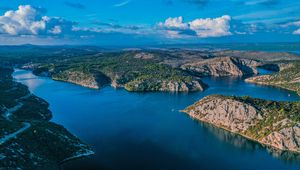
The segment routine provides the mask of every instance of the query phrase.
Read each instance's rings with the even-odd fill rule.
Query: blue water
[[[246,95],[259,98],[283,101],[293,101],[300,100],[299,96],[293,92],[281,89],[245,83],[242,78],[205,78],[204,81],[211,87],[204,92],[175,94],[169,93],[129,93],[122,89],[116,90],[110,87],[99,90],[93,90],[67,83],[54,81],[47,78],[36,77],[30,71],[16,70],[14,74],[14,79],[27,85],[32,93],[47,100],[50,104],[50,108],[54,116],[52,121],[62,125],[93,147],[96,155],[87,159],[70,162],[62,167],[66,169],[97,169],[101,168],[114,169],[181,169],[185,170],[196,169],[261,169],[300,170],[300,162],[296,159],[286,160],[284,156],[279,157],[274,156],[276,153],[270,151],[258,144],[241,137],[217,128],[193,120],[184,113],[178,112],[207,95],[212,94],[237,95]]]

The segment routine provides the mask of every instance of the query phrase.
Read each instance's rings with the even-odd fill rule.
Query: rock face
[[[227,99],[209,96],[196,103],[194,109],[189,110],[189,114],[193,117],[202,121],[212,123],[217,126],[222,127],[234,132],[245,132],[250,126],[254,125],[257,120],[261,120],[262,118],[261,114],[253,106],[228,98]]]
[[[263,144],[271,146],[278,149],[300,152],[300,123],[295,119],[288,118],[300,109],[298,103],[284,103],[268,101],[257,99],[233,97],[228,97],[217,95],[206,97],[185,109],[184,111],[196,120],[202,121],[238,134],[240,134],[246,137],[259,142]],[[286,111],[281,111],[286,109]]]
[[[230,57],[215,57],[217,58],[208,59],[197,62],[197,61],[192,63],[188,63],[181,66],[182,69],[190,71],[196,73],[197,75],[204,76],[239,76],[256,74],[258,73],[255,67],[259,65],[260,64],[256,61],[247,59],[241,59]]]
[[[178,81],[169,81],[151,80],[145,80],[141,81],[134,81],[130,82],[125,85],[125,89],[129,91],[160,91],[179,92],[187,92],[200,91],[204,91],[206,85],[203,84],[200,80],[198,81],[194,80],[190,82]]]
[[[201,81],[197,81],[195,80],[191,82],[174,82],[170,81],[168,82],[164,81],[162,86],[160,90],[160,91],[164,91],[181,92],[198,91],[204,91],[205,87],[205,86]]]
[[[150,53],[141,52],[136,54],[135,54],[134,58],[139,59],[150,59],[154,58],[154,55]]]
[[[299,151],[300,145],[300,124],[297,124],[291,127],[284,128],[277,132],[273,132],[261,140],[264,143],[270,143],[275,147],[284,150],[288,150]]]
[[[76,71],[64,71],[64,72],[54,76],[53,79],[55,80],[59,80],[68,82],[80,85],[86,87],[95,89],[99,89],[98,83],[96,81],[95,77],[91,74],[86,74],[82,72]]]

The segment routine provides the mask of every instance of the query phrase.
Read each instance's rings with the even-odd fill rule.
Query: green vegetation
[[[253,106],[259,110],[263,116],[263,119],[256,123],[255,126],[251,126],[245,133],[246,135],[251,137],[257,140],[259,140],[267,136],[271,133],[275,131],[279,131],[281,129],[289,127],[292,127],[298,123],[300,123],[300,102],[278,102],[266,100],[259,99],[255,99],[245,96],[247,97],[231,97],[235,100],[237,100],[250,105]],[[288,120],[285,124],[278,123],[284,120]]]
[[[137,53],[135,52],[126,52],[122,53],[107,53],[96,56],[77,57],[67,60],[54,61],[50,63],[40,63],[34,70],[34,74],[40,74],[44,72],[49,72],[55,80],[69,81],[74,78],[70,77],[71,73],[78,72],[86,76],[81,76],[82,82],[92,81],[91,77],[95,78],[96,83],[102,85],[106,83],[114,82],[116,87],[124,87],[129,91],[155,91],[160,90],[163,86],[163,82],[175,82],[192,84],[193,81],[199,81],[194,77],[183,71],[161,63],[160,58],[155,55],[150,58],[140,58],[136,57]],[[142,84],[138,89],[135,86]],[[79,85],[81,81],[75,80]],[[103,80],[107,80],[104,83]]]
[[[266,145],[282,150],[300,152],[300,147],[299,143],[300,139],[299,135],[300,127],[300,102],[282,102],[259,99],[252,98],[248,96],[240,97],[217,95],[212,95],[204,98],[182,111],[187,113],[194,118],[200,121],[206,122],[215,126],[238,134]]]
[[[4,169],[59,169],[59,164],[63,161],[76,157],[80,157],[83,155],[89,155],[93,153],[87,145],[82,143],[78,138],[69,133],[66,129],[61,126],[48,121],[51,119],[52,115],[48,108],[49,104],[42,99],[35,96],[28,91],[27,87],[19,83],[13,81],[11,74],[12,74],[13,70],[9,68],[4,68],[0,67],[0,138],[0,167]]]
[[[265,76],[261,76],[250,78],[249,81],[252,82],[260,84],[270,85],[279,87],[297,92],[300,96],[300,62],[293,62],[290,67],[284,69],[277,73],[275,73],[271,75]]]

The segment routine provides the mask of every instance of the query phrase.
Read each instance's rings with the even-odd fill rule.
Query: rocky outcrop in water
[[[217,58],[208,59],[200,61],[193,61],[195,62],[185,64],[181,66],[182,69],[187,70],[201,76],[239,76],[257,74],[256,66],[260,65],[257,61],[253,60],[245,59],[241,59],[230,57],[215,57]]]
[[[192,105],[186,108],[184,111],[196,120],[202,121],[238,134],[272,147],[283,150],[287,150],[296,152],[300,152],[300,122],[299,115],[294,115],[299,113],[300,109],[300,103],[267,101],[259,99],[254,99],[247,97],[228,97],[217,95],[213,95],[204,98]]]

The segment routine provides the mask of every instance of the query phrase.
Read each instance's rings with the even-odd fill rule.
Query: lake
[[[71,84],[36,76],[29,71],[16,69],[13,75],[16,80],[28,86],[31,92],[49,102],[53,117],[52,121],[62,125],[85,142],[91,145],[96,155],[85,159],[69,162],[61,167],[64,169],[179,169],[187,170],[194,169],[250,169],[276,169],[285,170],[300,169],[300,162],[287,153],[281,155],[274,151],[271,151],[256,143],[239,136],[203,123],[197,122],[185,114],[179,111],[192,104],[205,96],[212,94],[237,95],[246,95],[259,98],[282,101],[296,101],[300,99],[296,93],[282,89],[245,83],[243,78],[206,78],[202,80],[211,87],[204,92],[186,93],[164,93],[160,92],[142,93],[130,93],[121,88],[116,90],[111,87],[106,87],[100,90],[94,90]]]

